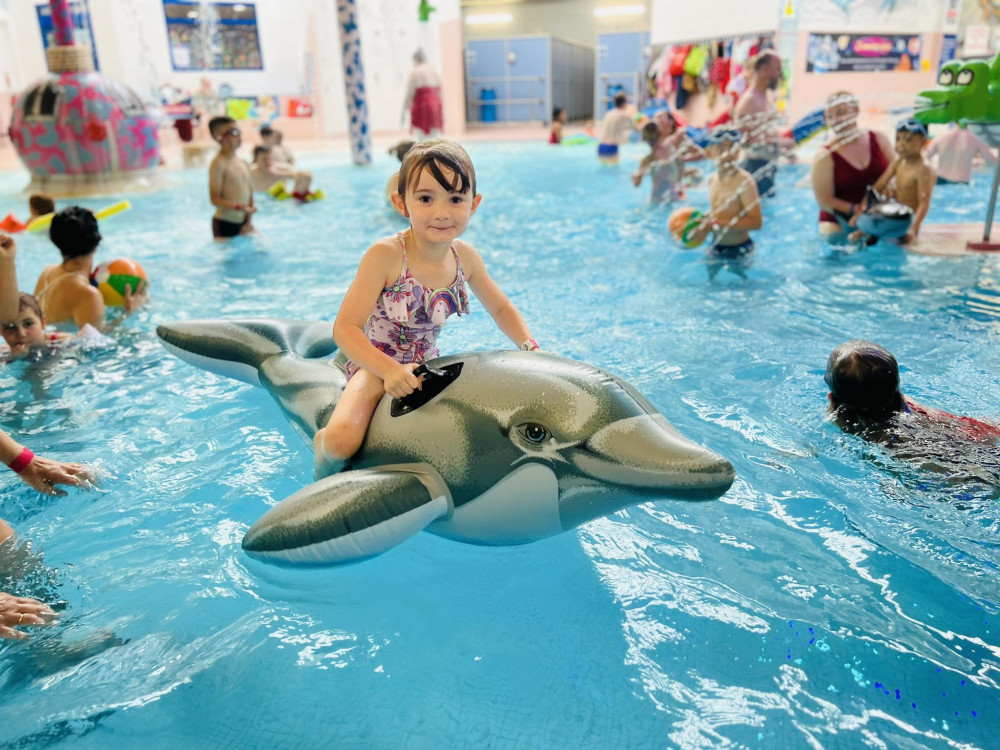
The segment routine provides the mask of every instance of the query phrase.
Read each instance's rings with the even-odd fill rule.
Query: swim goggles
[[[226,135],[236,137],[241,135],[241,131],[238,127],[233,127],[223,133],[224,137]]]
[[[739,143],[742,137],[741,131],[734,129],[723,129],[715,131],[709,133],[706,141],[710,144],[718,144],[727,141],[734,143]]]
[[[925,138],[929,138],[929,134],[925,125],[914,118],[910,117],[898,122],[896,126],[896,132],[903,130],[912,133],[921,133]]]

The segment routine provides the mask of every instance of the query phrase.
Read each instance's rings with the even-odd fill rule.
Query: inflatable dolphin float
[[[269,510],[245,535],[242,548],[253,558],[285,565],[335,565],[359,561],[383,553],[421,530],[471,544],[512,545],[540,540],[641,502],[662,498],[705,500],[720,497],[731,486],[735,474],[729,461],[680,435],[635,388],[600,369],[544,352],[493,351],[442,357],[426,364],[422,389],[401,400],[386,395],[377,407],[363,445],[339,473],[309,485]],[[312,437],[327,421],[346,384],[343,354],[336,354],[331,322],[303,322],[263,319],[238,321],[192,321],[162,325],[156,330],[165,347],[185,361],[208,370],[265,388],[312,450]]]
[[[877,240],[903,238],[911,228],[914,214],[912,208],[895,200],[884,197],[869,187],[866,197],[866,207],[856,220],[856,229],[869,238],[872,245]],[[835,214],[844,232],[849,234],[854,230],[840,214]]]

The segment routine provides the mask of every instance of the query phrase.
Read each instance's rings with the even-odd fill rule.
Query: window
[[[182,0],[163,0],[173,70],[263,70],[255,6],[251,3],[194,2]]]
[[[63,94],[61,87],[56,82],[48,81],[33,88],[25,95],[23,111],[25,121],[56,118],[58,112],[58,106]]]
[[[74,0],[70,3],[73,19],[75,42],[89,45],[92,53],[95,72],[99,70],[96,45],[92,34],[89,13],[86,0]],[[43,41],[43,45],[46,50],[50,47],[55,45],[55,36],[50,6],[46,4],[36,4],[36,9]]]

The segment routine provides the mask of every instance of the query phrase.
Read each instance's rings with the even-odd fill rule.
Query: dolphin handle
[[[402,398],[392,400],[390,408],[390,416],[397,417],[412,412],[427,403],[440,393],[460,375],[463,367],[463,362],[457,362],[438,369],[423,363],[414,370],[414,375],[423,377],[423,382],[421,388]]]

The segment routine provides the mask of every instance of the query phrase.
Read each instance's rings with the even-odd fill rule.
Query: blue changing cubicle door
[[[648,62],[649,32],[625,32],[598,35],[597,58],[597,69],[595,77],[595,117],[601,117],[613,104],[613,96],[619,91],[623,91],[629,98],[630,103],[639,105],[644,95],[641,88]]]
[[[506,40],[471,40],[466,43],[466,82],[467,120],[471,122],[483,122],[484,107],[486,107],[487,121],[508,120],[508,108],[504,101],[508,99],[507,82]],[[492,91],[492,96],[488,93],[483,104],[482,90]]]
[[[511,102],[507,119],[520,122],[545,121],[549,118],[545,111],[548,97],[548,81],[550,65],[549,37],[536,37],[514,38],[507,40],[507,68],[509,97]]]

